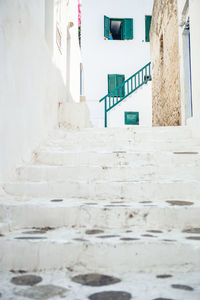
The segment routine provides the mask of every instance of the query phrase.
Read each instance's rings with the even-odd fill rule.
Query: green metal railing
[[[129,78],[120,85],[111,91],[104,97],[100,100],[99,99],[99,103],[104,101],[105,109],[105,127],[107,127],[107,113],[113,108],[138,89],[149,81],[151,80],[151,62],[150,62]],[[116,94],[118,95],[120,96],[116,96]]]

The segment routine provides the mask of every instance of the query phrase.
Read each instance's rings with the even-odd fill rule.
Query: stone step
[[[114,139],[98,138],[98,140],[93,139],[90,137],[89,139],[83,138],[79,138],[58,140],[54,140],[50,141],[43,146],[41,150],[48,148],[58,150],[70,150],[81,151],[79,150],[86,151],[112,151],[145,151],[143,150],[150,151],[199,151],[200,147],[200,141],[192,139],[182,139],[178,140],[177,138],[172,140],[168,140],[163,137],[163,139],[155,140],[157,139],[149,139],[151,140],[145,139],[140,141],[136,141],[132,139],[126,139],[128,138],[120,139]]]
[[[137,152],[117,151],[109,152],[81,151],[72,151],[60,150],[45,149],[47,150],[40,151],[35,154],[35,161],[37,164],[58,165],[65,165],[73,167],[78,166],[90,166],[94,165],[111,166],[131,166],[159,164],[173,164],[174,166],[178,165],[187,165],[196,166],[200,167],[200,154],[197,152],[184,152],[182,151],[178,153],[162,151],[164,152],[153,151],[149,152],[141,151]]]
[[[122,200],[124,199],[132,201],[143,201],[166,200],[198,200],[200,193],[200,181],[179,180],[169,181],[171,180],[149,181],[90,181],[67,181],[67,178],[65,181],[33,182],[11,182],[3,184],[4,191],[8,194],[22,197],[56,198],[83,198],[97,200],[109,200],[113,199]]]
[[[131,272],[124,274],[112,273],[108,271],[102,274],[99,274],[97,269],[95,274],[88,274],[86,270],[80,266],[80,270],[76,272],[71,269],[67,270],[40,272],[25,273],[21,275],[20,270],[12,270],[12,272],[0,272],[1,284],[0,292],[1,292],[3,300],[18,300],[27,299],[27,295],[37,298],[40,291],[41,298],[45,299],[49,297],[55,299],[67,299],[72,300],[105,299],[109,300],[113,299],[117,300],[121,299],[152,300],[158,299],[162,300],[166,299],[187,300],[199,300],[200,291],[199,290],[199,272],[185,272],[181,273],[177,270],[169,274],[151,273],[148,274]],[[34,279],[42,282],[33,286],[27,286],[25,287],[17,285],[17,281],[31,285]],[[117,293],[123,292],[123,297],[117,294]],[[130,297],[126,296],[130,293]]]
[[[177,270],[182,271],[200,271],[200,234],[183,233],[177,230],[166,232],[154,232],[144,231],[134,227],[129,227],[130,232],[119,230],[94,231],[94,228],[86,229],[72,229],[62,228],[55,230],[42,230],[38,232],[33,232],[28,229],[19,230],[10,233],[1,238],[0,257],[0,270],[27,270],[31,271],[44,270],[52,270],[64,268],[70,268],[74,270],[79,270],[80,266],[84,266],[85,270],[93,272],[97,270],[101,272],[116,272],[120,273],[129,272],[165,272],[171,272]]]
[[[143,203],[139,202],[111,201],[89,202],[79,199],[33,199],[29,201],[16,201],[8,199],[0,202],[1,220],[9,220],[13,223],[8,227],[12,229],[27,227],[31,228],[36,227],[51,227],[56,228],[65,226],[75,228],[87,227],[96,228],[110,229],[114,228],[118,229],[123,228],[128,230],[130,226],[138,227],[145,230],[149,228],[156,230],[168,230],[177,229],[182,230],[190,228],[196,228],[200,227],[200,222],[199,218],[200,212],[200,201],[190,201],[186,202],[180,201],[173,201],[169,202],[159,201]],[[6,233],[9,228],[4,228]],[[5,233],[2,229],[1,233]]]
[[[61,166],[33,165],[23,166],[17,168],[17,180],[22,181],[40,182],[43,181],[51,182],[56,181],[68,181],[83,180],[92,182],[101,180],[114,181],[147,181],[166,180],[170,177],[170,180],[200,180],[200,168],[195,166],[179,166],[167,165],[163,166],[159,164],[160,165],[154,165],[130,166],[118,166],[114,167],[102,166],[79,166],[75,167]]]
[[[135,126],[132,128],[91,128],[78,130],[60,129],[53,131],[49,139],[78,139],[82,137],[88,139],[94,139],[98,140],[100,138],[115,138],[118,140],[131,138],[132,139],[159,139],[159,138],[163,139],[163,137],[166,139],[175,139],[192,138],[191,130],[187,127],[183,126],[179,127],[141,127]]]

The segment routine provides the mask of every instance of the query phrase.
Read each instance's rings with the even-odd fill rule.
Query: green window
[[[104,36],[109,39],[110,29],[110,18],[109,18],[106,16],[104,16]]]
[[[104,37],[111,40],[125,40],[125,39],[129,40],[133,39],[133,19],[129,18],[124,19],[110,18],[106,16],[104,16]]]
[[[112,74],[108,75],[108,93],[109,93],[114,89],[121,85],[125,80],[125,76],[123,75],[115,74]],[[117,97],[123,97],[125,95],[125,91],[124,87],[123,87],[116,89],[112,94],[112,96]]]
[[[150,42],[150,32],[151,24],[152,16],[145,16],[145,40],[146,42]]]
[[[139,112],[125,112],[125,125],[139,125]]]
[[[124,19],[123,30],[123,39],[133,39],[133,19]]]

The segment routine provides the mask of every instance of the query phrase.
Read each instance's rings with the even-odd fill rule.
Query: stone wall
[[[154,4],[151,29],[151,53],[152,69],[153,85],[152,89],[153,99],[153,126],[175,126],[180,125],[181,121],[180,85],[179,61],[178,38],[178,28],[177,5],[177,0],[154,0]]]

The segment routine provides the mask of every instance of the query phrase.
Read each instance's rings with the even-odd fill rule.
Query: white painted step
[[[67,140],[52,141],[45,145],[41,150],[48,148],[53,150],[60,151],[68,150],[69,151],[105,151],[103,152],[112,151],[133,151],[137,152],[146,150],[147,151],[200,151],[200,142],[198,139],[197,141],[193,139],[167,140],[163,137],[163,140],[153,140],[147,141],[149,140],[137,141],[124,139],[113,139],[115,140],[105,138],[100,140],[100,139],[96,140],[91,138],[89,140],[83,139]]]
[[[58,165],[66,165],[70,167],[81,166],[101,165],[104,166],[134,166],[149,164],[159,164],[187,165],[196,166],[200,167],[200,153],[194,151],[186,153],[182,151],[178,153],[170,152],[161,152],[157,151],[145,152],[145,150],[137,152],[117,151],[109,152],[81,151],[74,151],[58,150],[46,149],[35,154],[35,161],[37,164]]]
[[[191,138],[192,134],[191,135],[191,130],[187,127],[183,126],[179,127],[178,126],[174,127],[142,127],[134,126],[131,128],[94,128],[82,129],[78,130],[60,129],[56,130],[51,134],[50,139],[77,139],[82,137],[88,139],[96,139],[104,137],[109,138],[116,138],[117,140],[130,138],[133,139],[139,139],[137,140],[144,139],[163,139],[163,137],[166,139],[176,139]]]
[[[27,269],[31,271],[35,270],[49,270],[65,268],[71,268],[79,271],[80,265],[84,266],[85,270],[95,272],[97,270],[101,272],[116,272],[120,273],[129,272],[138,272],[142,271],[149,272],[169,272],[177,270],[182,271],[200,271],[200,236],[181,232],[176,230],[171,232],[151,233],[135,228],[130,227],[130,233],[123,230],[107,230],[102,233],[92,235],[87,233],[85,229],[81,230],[61,228],[57,230],[51,230],[43,234],[30,234],[27,229],[13,232],[1,238],[0,257],[0,270],[8,270],[12,269],[19,270]],[[199,240],[192,240],[196,237]],[[20,239],[25,237],[29,239]]]
[[[88,300],[88,297],[96,293],[104,291],[122,291],[131,294],[134,300],[170,299],[183,300],[199,300],[200,296],[199,281],[199,273],[197,272],[181,273],[177,271],[170,274],[150,273],[148,274],[131,272],[123,274],[113,273],[108,271],[103,275],[112,276],[121,280],[119,283],[106,286],[92,287],[94,286],[84,286],[72,281],[73,276],[87,274],[87,272],[81,265],[78,273],[72,270],[68,270],[40,272],[34,272],[30,274],[42,277],[42,282],[31,289],[36,289],[41,285],[52,285],[67,289],[64,299],[75,300],[73,299],[82,300]],[[1,284],[0,292],[1,291],[3,300],[24,300],[21,296],[16,295],[16,292],[22,290],[26,291],[30,287],[18,287],[11,282],[13,277],[20,276],[20,272],[14,271],[16,272],[0,272]],[[189,286],[192,290],[173,288],[173,285]],[[52,299],[58,300],[63,299],[58,296],[58,297]],[[163,278],[158,277],[161,275],[169,275]]]
[[[190,228],[196,228],[200,227],[200,201],[190,201],[185,203],[179,202],[174,203],[170,202],[158,201],[147,203],[136,202],[112,201],[90,202],[79,199],[57,199],[60,202],[54,201],[55,199],[34,199],[29,201],[18,201],[8,200],[0,203],[1,219],[8,220],[13,223],[8,227],[13,229],[26,227],[30,228],[37,227],[54,227],[56,228],[65,226],[69,227],[78,228],[85,227],[109,229],[115,228],[118,229],[122,228],[127,229],[131,226],[138,227],[145,230],[149,228],[159,230],[168,230],[177,229],[182,230]],[[4,228],[6,233],[9,228]],[[2,234],[4,232],[2,227]]]
[[[120,200],[124,199],[134,201],[173,200],[199,200],[200,190],[200,181],[178,180],[171,181],[170,180],[154,181],[97,181],[93,182],[85,181],[53,181],[45,182],[14,182],[6,183],[3,187],[7,194],[24,197],[55,198],[82,198],[98,200],[104,199],[105,200],[115,199]]]
[[[169,178],[172,180],[200,180],[200,166],[179,166],[179,167],[171,165],[152,165],[130,166],[118,166],[114,167],[102,166],[78,166],[76,167],[60,166],[32,165],[27,166],[17,167],[17,180],[22,181],[29,181],[34,182],[49,181],[53,182],[64,181],[86,180],[91,182],[104,180],[111,181],[147,181],[166,180]]]

